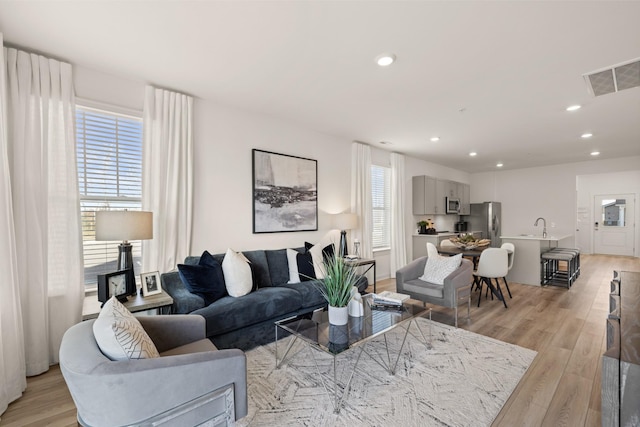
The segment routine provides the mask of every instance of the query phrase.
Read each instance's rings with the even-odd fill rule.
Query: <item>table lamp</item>
[[[346,230],[350,230],[356,228],[358,223],[358,216],[353,213],[341,213],[333,216],[333,225],[335,229],[341,230],[341,233],[339,249],[339,256],[344,257],[348,255],[346,232]]]
[[[144,240],[153,238],[153,213],[144,211],[129,211],[125,210],[119,211],[97,211],[96,216],[95,239],[98,241],[112,241],[121,240],[122,242],[119,246],[119,253],[117,265],[117,270],[119,271],[133,268],[132,246],[128,240]]]

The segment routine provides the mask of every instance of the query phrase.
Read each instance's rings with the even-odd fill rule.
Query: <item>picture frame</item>
[[[133,269],[127,269],[106,274],[98,275],[98,300],[103,303],[114,296],[120,301],[122,302],[126,301],[128,296],[136,294],[136,290],[135,279]]]
[[[252,149],[252,156],[253,234],[282,232],[313,231],[318,230],[317,175],[317,160],[256,149]]]
[[[143,273],[140,275],[142,287],[142,293],[143,297],[158,294],[162,292],[160,281],[160,275],[158,271]]]

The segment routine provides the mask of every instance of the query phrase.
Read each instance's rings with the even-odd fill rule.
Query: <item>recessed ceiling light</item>
[[[591,133],[585,133],[581,135],[581,138],[585,138],[584,139],[592,137],[594,135]]]
[[[384,54],[378,55],[375,59],[376,62],[379,66],[384,67],[391,65],[396,59],[396,56],[393,54],[386,53]]]
[[[589,154],[592,156],[597,156],[601,153],[598,151],[594,151]]]
[[[380,141],[379,144],[384,145],[394,145],[391,142],[387,141]]]
[[[477,152],[471,152],[470,151],[469,156],[471,156],[473,157],[477,155]]]
[[[430,140],[432,142],[437,142],[441,139],[439,137],[435,136],[433,137],[431,137]]]
[[[497,162],[496,167],[499,167],[497,168],[503,167],[503,163],[498,163]]]
[[[566,108],[566,111],[575,111],[580,109],[581,107],[581,105],[579,105],[575,104],[577,105],[572,105]]]

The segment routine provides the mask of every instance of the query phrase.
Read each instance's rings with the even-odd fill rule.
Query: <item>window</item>
[[[78,175],[82,225],[85,287],[95,287],[98,275],[113,272],[117,269],[118,248],[119,242],[95,241],[95,212],[99,210],[141,210],[142,182],[142,118],[77,105],[76,112],[76,132]],[[135,274],[139,274],[141,247],[140,241],[132,242]]]
[[[372,239],[372,248],[375,249],[389,248],[391,246],[390,241],[390,216],[391,212],[390,205],[390,168],[372,165],[371,170],[372,211],[373,224]]]

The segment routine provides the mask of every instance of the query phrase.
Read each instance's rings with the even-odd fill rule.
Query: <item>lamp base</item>
[[[120,296],[118,298],[122,303],[127,302],[127,295],[136,295],[137,291],[134,274],[134,270],[132,254],[132,245],[126,241],[124,241],[118,246],[119,252],[117,266],[117,271],[131,270],[131,275],[127,274],[127,283],[126,285],[127,293]]]
[[[339,248],[339,255],[340,257],[344,257],[348,255],[347,244],[346,234],[346,230],[342,230],[341,233]]]
[[[132,249],[132,245],[125,241],[118,246],[119,250],[118,260],[117,265],[117,270],[120,271],[128,269],[133,269]]]

